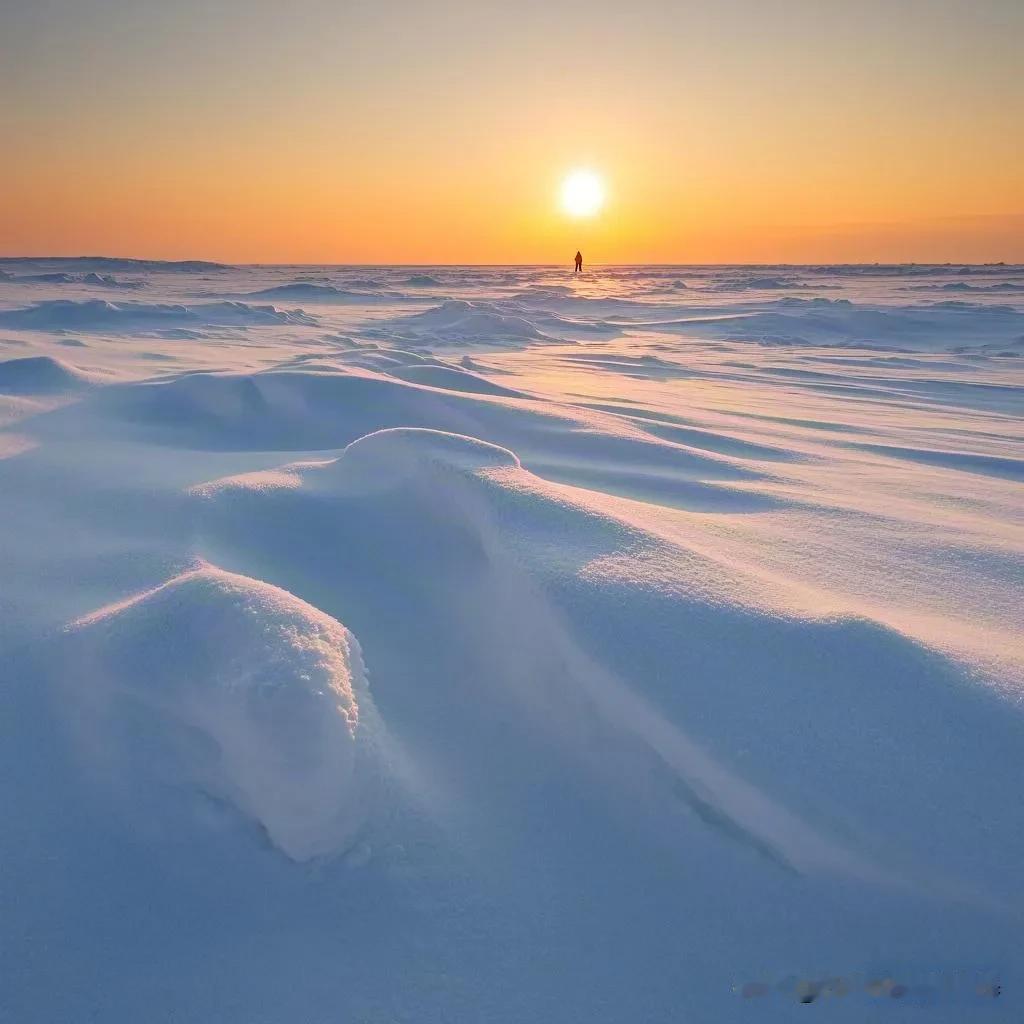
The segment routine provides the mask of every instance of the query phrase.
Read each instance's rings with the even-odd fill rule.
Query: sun
[[[594,171],[583,169],[572,171],[563,181],[560,192],[562,209],[572,217],[590,217],[597,213],[605,202],[605,188],[602,180]]]

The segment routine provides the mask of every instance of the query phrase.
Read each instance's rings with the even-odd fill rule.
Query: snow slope
[[[1024,562],[1024,307],[1010,286],[1024,281],[1024,267],[598,267],[579,277],[554,268],[239,268],[94,260],[5,262],[0,291],[0,829],[0,1021],[259,1021],[786,1021],[811,1012],[832,1020],[1017,1020],[1024,988],[1024,805],[1015,797],[1024,745],[1024,652],[1019,631]],[[139,303],[107,302],[90,272],[138,276]],[[314,313],[238,302],[239,295],[317,302]],[[947,300],[969,281],[969,303]]]

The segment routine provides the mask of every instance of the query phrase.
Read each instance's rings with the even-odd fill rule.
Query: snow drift
[[[156,268],[96,264],[104,273],[145,271],[147,306],[97,307],[102,328],[79,338],[3,323],[0,371],[0,716],[0,1018],[16,1021],[325,1021],[330,1019],[643,1022],[785,1020],[810,996],[835,1021],[919,1018],[950,1024],[1013,1012],[1024,981],[1021,932],[1024,805],[1014,797],[1024,733],[1024,654],[1019,643],[1024,389],[1019,299],[1011,290],[957,294],[944,283],[1020,281],[1023,268],[715,267],[467,268],[437,270],[451,307],[403,268]],[[370,276],[395,305],[318,304],[315,320],[217,331],[213,300],[301,282],[361,290]],[[42,286],[3,283],[4,314],[21,324]],[[935,979],[963,964],[988,976],[956,996]],[[0,263],[18,273],[84,272],[85,264]],[[923,299],[970,298],[970,304],[908,303],[907,285],[929,288]],[[81,283],[92,299],[116,298],[102,283]],[[414,289],[428,315],[408,322]]]
[[[99,731],[93,742],[116,745],[127,728],[150,734],[149,751],[135,749],[136,756],[165,756],[162,771],[174,781],[186,781],[231,804],[263,827],[271,841],[295,861],[344,851],[361,824],[364,798],[357,775],[357,748],[368,692],[359,645],[343,625],[290,594],[267,584],[205,565],[174,578],[155,589],[80,618],[69,628],[67,656],[75,671],[68,695]]]
[[[408,316],[394,325],[400,336],[418,337],[425,341],[431,339],[448,344],[483,343],[509,344],[543,339],[544,335],[536,326],[523,316],[507,312],[492,304],[449,299],[436,308]]]
[[[586,492],[550,483],[526,471],[513,451],[474,438],[431,430],[394,428],[354,440],[338,457],[213,481],[193,489],[207,537],[242,560],[258,558],[273,571],[360,602],[368,642],[412,659],[416,684],[433,677],[428,700],[446,702],[448,727],[459,734],[484,729],[493,715],[503,724],[488,753],[451,749],[455,777],[482,780],[503,765],[521,763],[522,745],[587,791],[596,786],[632,805],[635,828],[690,844],[728,847],[804,875],[828,875],[950,897],[980,857],[987,864],[987,881],[1005,900],[1013,885],[1009,868],[993,850],[978,851],[967,830],[947,831],[942,850],[933,850],[907,809],[911,802],[926,816],[940,792],[949,811],[994,813],[1000,797],[966,797],[957,766],[935,764],[944,741],[921,725],[920,701],[937,722],[952,712],[986,732],[987,748],[966,753],[978,770],[991,774],[1019,738],[1019,726],[1000,718],[998,705],[971,700],[957,667],[882,625],[851,616],[826,618],[769,611],[739,598],[758,591],[751,572],[630,521],[628,505],[596,501]],[[387,585],[401,573],[403,594],[431,604],[429,642],[415,653],[380,624],[400,615],[405,603]],[[812,672],[828,706],[803,701],[800,681]],[[1013,842],[1020,814],[1000,824],[1001,850]],[[466,666],[461,678],[437,678],[448,656]],[[828,782],[798,766],[829,763]],[[865,734],[872,736],[870,767],[861,758]],[[427,697],[404,692],[404,712]],[[901,866],[909,854],[917,865],[914,878]],[[899,771],[903,788],[894,794],[888,781]],[[902,679],[898,696],[884,681]],[[345,580],[363,580],[356,596]]]
[[[0,392],[11,394],[52,394],[82,390],[91,386],[94,380],[89,375],[61,360],[45,356],[32,356],[0,362]]]

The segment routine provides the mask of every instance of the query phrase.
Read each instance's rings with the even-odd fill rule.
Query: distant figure
[[[582,271],[582,255],[580,251],[577,251],[575,258],[575,268],[574,273],[578,273]]]

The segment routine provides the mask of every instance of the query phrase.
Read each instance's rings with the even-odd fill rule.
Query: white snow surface
[[[281,589],[203,564],[150,591],[86,615],[68,627],[72,678],[66,696],[73,709],[82,700],[85,717],[101,732],[89,741],[110,750],[119,729],[131,733],[136,723],[104,720],[144,709],[155,722],[160,741],[179,747],[174,758],[176,775],[231,803],[264,827],[271,841],[296,861],[342,851],[358,827],[359,796],[355,776],[355,745],[361,717],[357,693],[365,699],[366,687],[358,645],[337,621]],[[210,758],[196,753],[197,735],[216,753]]]
[[[811,1013],[833,1021],[1016,1021],[1024,1011],[1024,805],[1018,796],[1024,741],[1024,266],[592,267],[579,277],[555,267],[248,267],[93,258],[0,260],[0,968],[0,1021],[451,1022],[787,1021]]]

